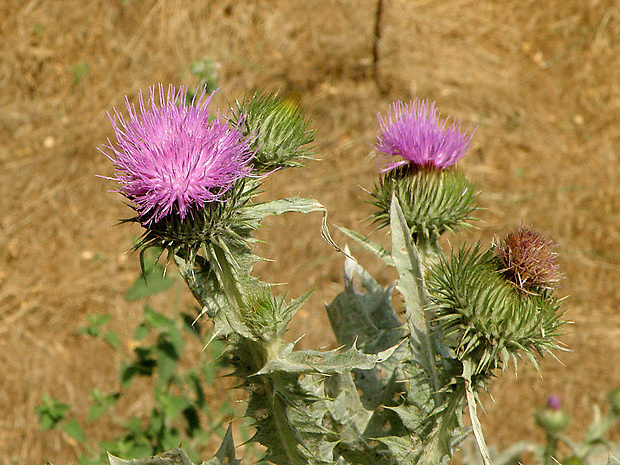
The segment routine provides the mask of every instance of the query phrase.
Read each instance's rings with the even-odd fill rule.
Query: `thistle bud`
[[[482,251],[479,246],[470,248],[462,247],[449,258],[443,258],[429,269],[428,282],[429,294],[436,309],[437,321],[447,345],[455,350],[458,359],[475,363],[477,373],[491,375],[492,370],[499,367],[505,368],[510,359],[515,363],[524,351],[534,363],[536,356],[560,347],[557,340],[563,323],[561,319],[560,302],[551,295],[524,293],[520,292],[500,274],[501,264],[491,250]]]
[[[540,409],[536,412],[535,417],[537,424],[547,432],[548,434],[555,435],[561,432],[568,426],[569,420],[569,416],[567,412],[561,408],[561,402],[558,396],[550,396],[547,400],[547,404],[544,408]]]
[[[284,99],[275,94],[267,94],[257,93],[247,102],[237,102],[237,108],[233,110],[232,123],[241,128],[244,137],[250,139],[251,147],[256,151],[253,160],[254,167],[258,173],[266,173],[282,167],[291,167],[302,166],[301,160],[309,158],[310,152],[308,145],[314,141],[314,132],[308,129],[308,120],[295,102]]]

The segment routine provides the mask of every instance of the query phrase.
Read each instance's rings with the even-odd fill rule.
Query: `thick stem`
[[[556,435],[547,433],[546,436],[546,441],[543,460],[543,465],[554,465],[558,463],[555,457],[558,445],[558,439]]]

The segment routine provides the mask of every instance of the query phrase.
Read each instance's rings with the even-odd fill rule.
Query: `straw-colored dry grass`
[[[100,174],[110,175],[112,166],[97,149],[112,132],[105,112],[155,82],[196,84],[188,70],[190,62],[208,56],[222,63],[218,106],[257,89],[288,91],[306,108],[318,133],[317,154],[321,161],[308,163],[308,169],[274,174],[268,184],[268,193],[312,196],[328,206],[332,223],[369,230],[363,220],[369,212],[362,187],[370,188],[376,175],[376,161],[369,156],[376,125],[375,113],[396,99],[425,98],[436,100],[441,111],[477,126],[476,148],[461,165],[483,190],[480,229],[461,237],[468,240],[487,239],[523,222],[554,238],[560,245],[568,319],[575,321],[564,340],[573,351],[559,356],[564,363],[544,362],[544,380],[529,366],[522,366],[517,379],[508,373],[495,385],[483,419],[491,443],[506,445],[517,439],[539,437],[529,414],[551,393],[561,395],[574,418],[571,434],[583,434],[594,402],[603,402],[605,392],[620,383],[620,7],[617,0],[479,1],[384,0],[377,63],[372,63],[377,0],[232,1],[146,0],[83,0],[31,1],[0,0],[0,423],[0,464],[73,463],[77,452],[75,444],[59,433],[40,433],[34,409],[44,391],[85,411],[89,390],[117,388],[116,359],[105,346],[75,334],[87,314],[110,312],[127,344],[141,312],[140,304],[127,304],[121,297],[139,270],[136,257],[124,254],[138,230],[113,224],[130,213]],[[339,290],[342,260],[319,236],[320,218],[292,216],[271,221],[262,236],[278,244],[263,246],[262,253],[277,260],[261,269],[274,280],[290,282],[287,295],[295,296],[314,285],[319,291],[299,316],[291,337],[313,330],[301,343],[306,347],[329,344],[332,340],[321,305]],[[96,439],[117,433],[110,425],[88,432]],[[138,414],[149,401],[138,395],[127,410]]]

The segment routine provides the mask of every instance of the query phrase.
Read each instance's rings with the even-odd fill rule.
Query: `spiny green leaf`
[[[332,327],[339,343],[346,347],[357,346],[366,354],[375,354],[401,344],[387,360],[377,363],[375,367],[369,370],[354,370],[355,387],[359,390],[364,407],[369,410],[375,410],[381,405],[393,405],[394,399],[398,397],[403,390],[405,377],[402,369],[405,359],[410,357],[408,348],[402,342],[406,338],[406,333],[391,304],[392,287],[383,288],[353,259],[348,256],[345,260],[345,290],[336,297],[333,302],[326,306]]]
[[[378,364],[388,359],[394,352],[398,346],[392,347],[377,354],[364,354],[353,346],[344,351],[331,351],[327,352],[314,350],[300,351],[296,351],[289,354],[284,358],[280,358],[268,361],[266,365],[256,375],[268,374],[279,372],[294,374],[327,374],[342,373],[357,369],[369,370]]]
[[[346,346],[351,346],[355,341],[362,351],[366,353],[376,353],[398,344],[405,336],[402,325],[391,304],[392,287],[382,288],[350,255],[345,258],[344,274],[345,282],[345,290],[336,297],[333,302],[326,306],[331,325],[339,343]],[[347,254],[349,249],[344,249]]]
[[[176,448],[169,451],[149,458],[128,460],[121,459],[110,454],[108,454],[110,465],[193,465],[190,459],[182,448]]]
[[[325,212],[325,207],[317,201],[313,199],[295,197],[287,198],[270,201],[262,203],[248,205],[244,209],[244,214],[249,217],[261,220],[268,216],[275,215],[279,215],[290,212],[304,213],[304,214],[318,211]]]
[[[379,244],[377,244],[361,234],[343,227],[339,227],[340,231],[341,231],[346,235],[354,240],[363,247],[367,250],[371,252],[380,258],[389,266],[394,266],[394,262],[391,255],[389,251],[388,251]]]
[[[422,273],[422,266],[417,249],[411,240],[410,233],[398,200],[395,195],[392,199],[390,224],[392,240],[392,257],[399,274],[398,289],[405,299],[407,320],[409,324],[417,328],[425,328],[424,311],[423,306],[425,302]]]
[[[428,308],[429,301],[423,275],[422,264],[418,250],[412,242],[408,227],[398,200],[394,195],[392,201],[390,227],[392,239],[392,256],[399,274],[399,278],[397,288],[405,299],[405,315],[408,328],[411,353],[414,360],[427,372],[431,382],[431,388],[435,394],[436,398],[440,388],[435,359],[435,348],[427,327],[425,312]]]
[[[229,424],[221,444],[213,458],[203,463],[202,465],[238,465],[242,462],[235,457],[235,447],[232,432],[232,425]]]
[[[419,445],[410,437],[386,436],[377,439],[388,447],[397,464],[402,465],[417,463],[416,459],[418,452]]]

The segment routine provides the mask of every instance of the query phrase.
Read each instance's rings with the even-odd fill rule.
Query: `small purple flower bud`
[[[552,395],[547,398],[547,403],[545,407],[538,410],[535,415],[536,422],[540,426],[550,435],[555,435],[561,432],[568,426],[569,420],[568,412],[562,409],[561,405],[561,401],[559,397],[555,395]]]
[[[556,395],[552,395],[547,398],[547,407],[553,410],[560,410],[562,407],[562,403],[560,398]]]
[[[412,164],[418,167],[428,167],[441,170],[453,165],[464,156],[470,148],[473,132],[469,135],[461,132],[461,121],[454,121],[450,127],[446,127],[448,120],[441,121],[434,102],[415,100],[407,104],[397,101],[389,107],[387,117],[383,118],[377,114],[380,128],[375,149],[390,158],[390,163],[381,171],[385,172],[404,165]],[[401,161],[394,161],[394,156],[403,157]]]
[[[107,153],[102,150],[114,164],[116,169],[114,178],[120,185],[119,192],[132,202],[142,224],[147,227],[170,214],[178,215],[182,220],[197,209],[204,208],[207,203],[220,201],[237,180],[248,175],[251,169],[249,163],[253,153],[239,130],[218,118],[209,122],[209,105],[213,94],[205,97],[205,90],[195,96],[190,105],[185,106],[187,87],[176,88],[170,85],[166,96],[162,85],[150,87],[150,98],[145,102],[141,91],[138,96],[139,111],[126,99],[129,116],[128,120],[115,109],[114,116],[110,116],[117,140],[116,147],[108,140]]]
[[[516,285],[518,289],[527,292],[534,292],[539,289],[554,289],[560,279],[559,266],[556,262],[555,244],[537,232],[522,227],[507,234],[494,248],[495,254],[504,266],[502,270],[508,280]]]

